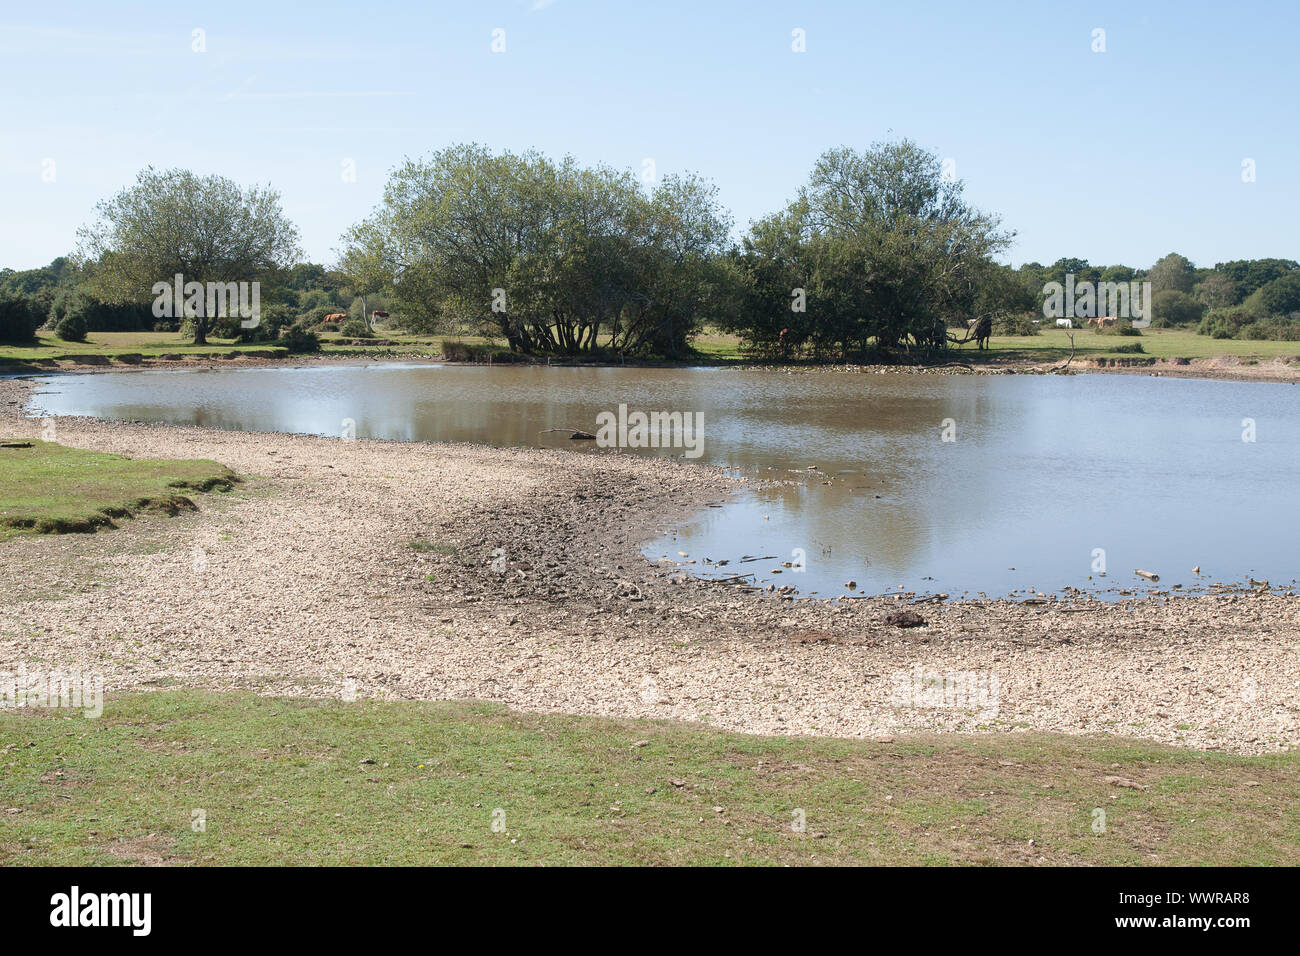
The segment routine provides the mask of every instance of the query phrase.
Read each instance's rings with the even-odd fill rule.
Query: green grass
[[[1294,754],[1247,758],[1203,753],[1120,739],[1074,738],[1043,734],[914,736],[885,743],[809,738],[763,738],[722,732],[692,724],[523,714],[485,703],[328,702],[168,690],[108,699],[98,720],[67,710],[0,711],[0,863],[73,865],[157,861],[198,864],[694,864],[877,863],[1297,864],[1300,860],[1300,818],[1294,802],[1300,759]],[[1148,789],[1131,789],[1104,782],[1107,775],[1120,775]],[[1093,832],[1094,809],[1105,808],[1105,832]],[[807,822],[803,833],[792,828],[799,810]],[[194,811],[203,811],[204,829],[196,833]]]
[[[49,334],[41,334],[33,344],[0,343],[0,363],[39,363],[66,362],[88,364],[104,364],[116,361],[134,365],[131,357],[156,358],[166,355],[205,357],[228,357],[233,353],[264,357],[286,356],[288,350],[267,343],[241,344],[236,341],[210,338],[207,345],[195,346],[190,338],[175,332],[98,332],[88,334],[86,343],[68,342]]]
[[[1114,334],[1101,334],[1089,328],[1074,331],[1075,358],[1124,357],[1123,348],[1140,342],[1145,356],[1158,359],[1181,358],[1197,359],[1231,356],[1262,358],[1300,358],[1300,342],[1251,341],[1247,340],[1218,340],[1183,329],[1144,329],[1141,336],[1122,336]],[[1066,330],[1051,327],[1034,336],[993,336],[987,356],[1004,360],[1010,358],[1026,362],[1042,362],[1064,360],[1070,353],[1070,342]],[[955,352],[969,355],[975,355],[974,345],[968,345]]]
[[[1300,342],[1282,342],[1235,340],[1218,340],[1183,329],[1145,329],[1141,336],[1121,336],[1113,334],[1100,334],[1089,328],[1074,331],[1075,359],[1129,357],[1135,344],[1141,344],[1143,355],[1156,359],[1179,358],[1197,359],[1230,356],[1263,359],[1280,357],[1300,359]],[[1070,341],[1066,330],[1051,327],[1034,336],[993,336],[988,350],[978,352],[973,343],[951,349],[951,358],[973,364],[990,363],[1039,363],[1064,361],[1070,354]],[[738,337],[720,332],[707,332],[693,338],[693,347],[704,360],[731,363],[747,361]]]
[[[232,358],[242,356],[290,358],[287,350],[268,343],[242,344],[232,340],[210,339],[209,345],[197,346],[179,333],[139,332],[135,333],[90,333],[87,343],[70,343],[43,334],[34,345],[0,344],[0,363],[31,363],[130,364],[163,357]],[[1083,329],[1075,331],[1075,359],[1124,357],[1136,342],[1141,344],[1144,355],[1156,359],[1181,357],[1191,359],[1230,356],[1259,359],[1300,357],[1300,343],[1214,339],[1181,329],[1146,329],[1141,337],[1126,337]],[[345,345],[340,333],[321,334],[323,355],[435,356],[441,354],[443,340],[480,350],[503,351],[502,342],[478,336],[442,336],[379,331],[376,339],[384,344]],[[990,349],[979,353],[972,344],[953,349],[953,358],[974,364],[1059,362],[1070,354],[1070,343],[1065,331],[1051,327],[1036,336],[993,336]],[[742,352],[738,336],[707,330],[691,340],[698,362],[741,365],[752,360]]]
[[[0,539],[26,533],[56,533],[90,531],[112,524],[112,518],[125,517],[142,510],[158,510],[171,513],[194,507],[181,490],[229,490],[234,479],[233,472],[216,462],[205,460],[149,460],[69,448],[51,442],[33,441],[30,448],[0,448]]]

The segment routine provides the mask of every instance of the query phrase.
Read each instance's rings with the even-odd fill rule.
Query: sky
[[[310,261],[333,263],[344,231],[379,203],[388,173],[404,160],[465,140],[642,171],[698,173],[715,182],[738,228],[788,203],[824,149],[906,137],[950,161],[970,200],[1017,234],[1005,261],[1050,263],[1064,256],[1144,267],[1173,250],[1204,266],[1231,259],[1300,256],[1300,60],[1294,53],[1300,6],[1292,0],[1238,4],[1111,2],[1072,3],[842,2],[525,0],[283,3],[8,3],[0,7],[0,267],[33,268],[71,251],[97,203],[132,183],[139,169],[181,167],[277,188]]]

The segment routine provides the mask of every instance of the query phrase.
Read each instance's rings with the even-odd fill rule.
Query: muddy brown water
[[[602,413],[671,412],[703,416],[700,445],[626,449],[629,453],[684,456],[785,485],[741,493],[722,507],[691,515],[644,550],[648,558],[682,562],[683,571],[717,577],[754,573],[754,581],[823,596],[910,591],[958,596],[1054,593],[1073,587],[1110,599],[1153,589],[1134,570],[1159,573],[1161,591],[1179,583],[1186,590],[1266,579],[1273,585],[1295,584],[1300,523],[1300,386],[1124,376],[990,376],[684,369],[488,367],[389,364],[50,376],[41,378],[29,414],[76,415],[254,431],[573,448],[608,454],[618,450],[569,439],[569,428],[598,432]]]

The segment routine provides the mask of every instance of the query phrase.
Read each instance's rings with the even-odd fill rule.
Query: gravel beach
[[[194,495],[199,511],[175,517],[143,516],[96,535],[23,536],[0,543],[0,669],[79,669],[104,676],[107,707],[116,691],[183,685],[317,696],[404,699],[481,698],[524,710],[687,720],[753,733],[881,737],[914,730],[1035,731],[1133,736],[1197,748],[1256,753],[1288,749],[1300,742],[1300,614],[1294,597],[1274,591],[1106,602],[1019,604],[1004,600],[916,604],[884,597],[840,602],[791,600],[698,581],[641,557],[640,546],[697,509],[726,500],[742,483],[701,465],[625,455],[462,445],[358,441],[59,418],[56,439],[63,444],[142,457],[216,459],[245,477],[235,493]],[[0,436],[40,438],[41,422],[21,416],[31,383],[0,379]],[[900,628],[883,619],[903,607],[918,611],[926,625]]]

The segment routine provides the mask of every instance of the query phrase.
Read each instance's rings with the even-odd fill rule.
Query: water
[[[1096,374],[1073,376],[960,376],[680,369],[495,368],[391,365],[162,372],[43,377],[30,410],[41,415],[71,414],[223,428],[339,435],[351,419],[358,437],[561,447],[613,454],[547,429],[597,430],[597,416],[626,403],[630,410],[700,412],[705,425],[701,461],[730,467],[743,475],[789,483],[742,494],[723,508],[685,516],[678,528],[644,550],[650,559],[668,556],[693,573],[720,576],[755,571],[758,580],[825,596],[903,589],[954,596],[1084,588],[1107,598],[1146,584],[1132,573],[1139,568],[1160,573],[1160,587],[1265,579],[1276,585],[1295,581],[1300,467],[1300,387]],[[1255,442],[1243,441],[1243,419],[1254,420]],[[635,450],[640,454],[682,455],[681,448]]]

